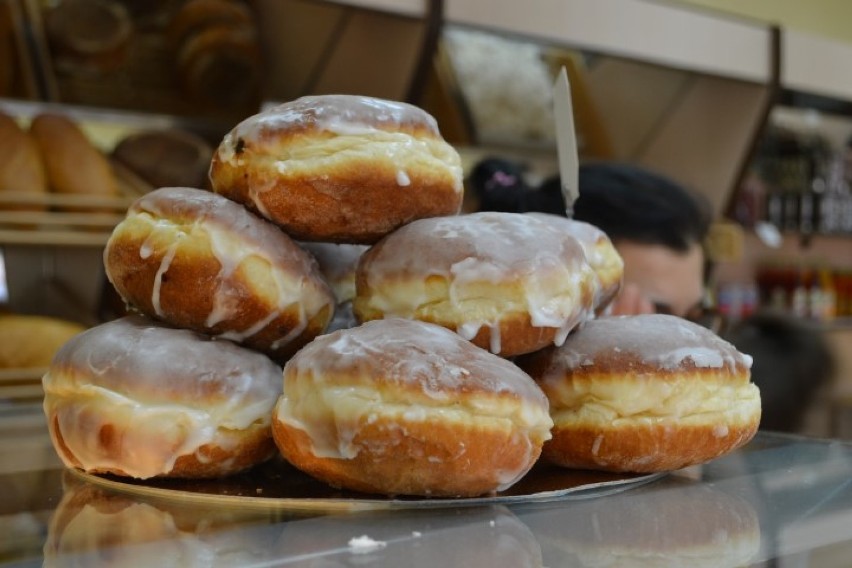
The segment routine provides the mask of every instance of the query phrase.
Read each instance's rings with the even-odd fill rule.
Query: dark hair
[[[694,244],[703,242],[709,229],[712,214],[706,201],[670,179],[633,165],[613,162],[595,162],[581,165],[579,169],[579,197],[574,205],[574,218],[599,227],[614,241],[623,240],[649,244],[659,244],[681,252],[689,250]],[[559,176],[550,177],[537,189],[532,189],[523,184],[507,185],[494,182],[514,174],[505,161],[491,160],[481,162],[471,174],[472,186],[480,200],[480,210],[523,212],[533,211],[565,215],[565,207]]]
[[[488,157],[477,163],[468,176],[468,186],[479,201],[478,210],[483,211],[516,212],[547,212],[564,215],[564,203],[561,192],[547,193],[537,190],[526,182],[524,169],[520,164],[506,159],[495,157]]]
[[[760,388],[762,407],[761,429],[792,432],[800,431],[809,408],[821,388],[830,383],[834,375],[836,362],[830,346],[817,326],[780,313],[765,312],[754,315],[736,324],[725,336],[737,349],[754,357],[751,374],[752,382]]]
[[[711,215],[708,205],[704,200],[668,178],[633,165],[601,162],[581,165],[579,172],[579,182],[580,194],[574,206],[574,218],[587,222],[600,228],[614,241],[622,240],[662,245],[684,253],[697,243],[701,245],[710,227]]]

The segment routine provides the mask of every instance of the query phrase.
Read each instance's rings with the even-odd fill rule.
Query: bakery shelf
[[[123,51],[123,62],[115,68],[96,72],[86,69],[64,72],[51,44],[46,24],[46,12],[62,3],[49,0],[19,0],[23,5],[31,36],[38,78],[44,86],[44,98],[48,101],[142,112],[190,117],[211,122],[220,130],[257,111],[262,95],[259,91],[250,98],[241,98],[236,102],[200,99],[189,94],[182,81],[188,75],[179,70],[181,55],[170,41],[168,34],[168,24],[183,4],[182,0],[164,0],[149,9],[129,14],[131,30]]]
[[[545,43],[593,51],[684,70],[759,83],[769,82],[771,76],[771,30],[767,25],[658,2],[630,0],[537,0],[531,4],[511,0],[444,0],[443,14],[445,23],[468,25],[511,35],[519,35]],[[333,3],[410,17],[423,17],[429,3],[425,0],[334,0]]]
[[[41,368],[14,368],[10,369],[0,369],[0,400],[25,401],[43,398],[43,392],[41,379],[47,369]]]

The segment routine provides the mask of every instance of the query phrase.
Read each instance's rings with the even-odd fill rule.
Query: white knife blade
[[[571,93],[566,68],[562,67],[553,86],[553,101],[560,181],[568,217],[572,217],[574,203],[579,195],[578,180],[578,154]]]

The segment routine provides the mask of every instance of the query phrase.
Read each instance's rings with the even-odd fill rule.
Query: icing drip
[[[166,273],[175,257],[177,250],[180,245],[180,238],[173,242],[167,250],[155,275],[154,282],[152,289],[152,304],[154,311],[157,316],[163,316],[160,300],[160,294],[163,276]]]
[[[236,273],[252,259],[262,259],[275,285],[275,293],[270,297],[273,303],[267,312],[258,314],[258,319],[243,329],[225,329],[221,337],[240,341],[255,335],[269,326],[290,307],[298,304],[299,318],[294,327],[304,332],[310,319],[332,302],[331,294],[321,277],[315,260],[275,226],[255,216],[239,205],[221,196],[206,191],[184,188],[165,188],[147,194],[132,205],[128,213],[135,221],[149,224],[149,234],[140,248],[140,258],[149,258],[158,252],[163,255],[153,283],[152,302],[154,314],[166,318],[160,297],[165,275],[177,256],[182,255],[183,245],[188,239],[209,245],[209,250],[219,265],[211,300],[211,312],[203,319],[207,330],[227,322],[241,313],[242,304],[239,280]],[[299,335],[288,329],[283,334],[291,339]]]
[[[508,311],[526,312],[533,326],[557,328],[559,343],[580,322],[593,316],[591,301],[597,291],[597,280],[576,239],[531,216],[511,213],[477,213],[459,216],[417,220],[397,230],[363,256],[359,268],[366,285],[357,293],[362,304],[387,316],[416,317],[419,309],[430,309],[438,302],[446,302],[452,315],[446,318],[463,338],[472,339],[483,326],[491,331],[491,351],[499,352],[501,340],[499,326]],[[425,282],[436,276],[447,282],[447,298],[436,297]],[[405,282],[404,288],[396,282]]]

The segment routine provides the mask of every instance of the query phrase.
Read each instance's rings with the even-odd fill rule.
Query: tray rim
[[[566,488],[519,495],[500,495],[469,498],[409,498],[405,499],[368,497],[363,498],[305,497],[268,497],[210,493],[158,487],[144,484],[144,481],[125,482],[99,474],[88,473],[76,468],[66,468],[73,476],[98,487],[120,493],[175,503],[227,506],[236,510],[333,513],[389,510],[436,509],[446,509],[500,505],[519,505],[585,499],[602,497],[642,486],[660,479],[672,472],[658,472],[646,474],[632,474],[627,478],[583,484]]]

